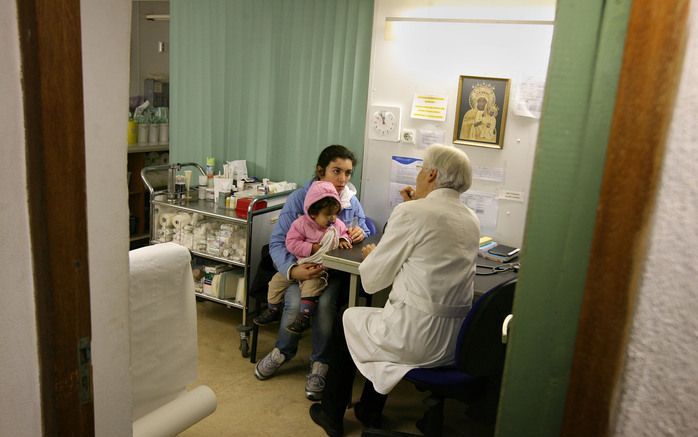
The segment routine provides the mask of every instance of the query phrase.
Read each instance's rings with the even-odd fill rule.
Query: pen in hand
[[[404,201],[414,200],[415,198],[415,193],[416,193],[413,187],[409,186],[405,186],[404,188],[400,190],[400,193]]]

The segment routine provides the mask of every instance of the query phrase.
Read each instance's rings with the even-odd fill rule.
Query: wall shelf
[[[128,154],[135,153],[154,152],[169,151],[169,144],[146,145],[128,144]]]
[[[131,243],[148,240],[149,234],[149,213],[150,201],[140,176],[142,170],[147,164],[147,154],[153,152],[169,152],[169,144],[160,144],[156,145],[128,145],[127,170],[131,175],[128,182],[129,204],[129,208],[130,214],[134,216],[136,221],[135,231],[130,238]],[[132,249],[138,246],[131,245]]]

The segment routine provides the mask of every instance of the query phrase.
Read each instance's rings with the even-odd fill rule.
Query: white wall
[[[698,172],[698,128],[694,120],[698,112],[698,2],[691,3],[689,35],[682,79],[672,121],[653,223],[650,230],[650,241],[632,328],[614,435],[619,437],[698,436],[698,298],[697,289],[698,271],[694,250],[698,243],[698,184],[695,179]]]
[[[128,282],[128,259],[129,241],[126,169],[127,123],[126,113],[129,94],[129,52],[131,5],[130,0],[93,0],[81,2],[84,96],[89,268],[90,275],[95,424],[96,436],[131,436],[131,398],[129,364],[130,360]]]
[[[0,0],[0,51],[2,58],[0,65],[0,115],[0,154],[3,164],[1,173],[3,194],[0,198],[0,242],[0,280],[2,293],[0,299],[0,408],[0,436],[41,436],[41,411],[39,385],[37,336],[35,320],[34,289],[28,216],[25,153],[24,120],[20,76],[20,57],[15,0]]]
[[[459,75],[512,78],[512,88],[523,79],[530,77],[544,79],[547,69],[553,25],[532,25],[394,22],[392,26],[393,40],[384,39],[385,17],[424,17],[529,20],[554,20],[555,0],[506,1],[464,0],[460,1],[376,0],[375,6],[368,105],[388,105],[402,107],[402,128],[423,129],[430,127],[445,131],[445,144],[452,144]],[[510,244],[521,245],[539,120],[512,115],[511,104],[508,113],[503,150],[466,146],[457,146],[468,153],[474,166],[505,167],[505,179],[503,183],[474,180],[473,190],[495,192],[500,188],[523,192],[525,201],[521,203],[501,200],[495,237]],[[392,155],[422,157],[422,151],[411,144],[369,140],[367,131],[364,150],[361,199],[367,214],[382,225],[390,215],[389,198],[389,169]],[[413,95],[417,93],[444,93],[449,99],[447,120],[443,124],[409,118]]]

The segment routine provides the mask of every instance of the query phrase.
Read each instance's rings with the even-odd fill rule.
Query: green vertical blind
[[[171,17],[170,91],[171,97],[171,162],[204,162],[207,156],[215,157],[218,164],[225,160],[246,159],[250,175],[303,183],[312,176],[317,155],[328,144],[343,144],[355,152],[360,161],[363,149],[373,12],[373,0],[171,0]],[[356,167],[353,180],[356,185],[360,180],[360,167]]]

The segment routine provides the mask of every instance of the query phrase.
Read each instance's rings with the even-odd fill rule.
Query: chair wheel
[[[242,356],[242,357],[247,358],[249,357],[249,347],[248,340],[246,339],[241,339],[239,350],[240,349]]]

